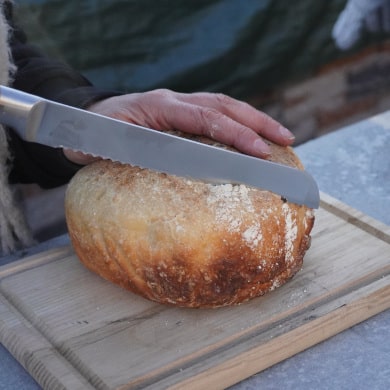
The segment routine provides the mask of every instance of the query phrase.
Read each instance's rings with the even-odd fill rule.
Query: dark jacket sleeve
[[[44,98],[80,108],[84,108],[96,101],[121,93],[117,91],[107,91],[96,88],[84,77],[66,64],[62,62],[47,57],[37,48],[29,44],[23,31],[13,24],[12,8],[9,3],[5,2],[5,15],[8,21],[13,28],[10,42],[13,60],[17,67],[17,71],[13,78],[12,87]],[[67,183],[81,166],[72,163],[65,158],[61,149],[52,148],[22,140],[12,129],[7,129],[12,158],[12,166],[9,178],[11,183],[36,183],[45,188],[55,187]]]

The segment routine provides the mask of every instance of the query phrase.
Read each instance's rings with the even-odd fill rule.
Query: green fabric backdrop
[[[183,91],[207,90],[223,92],[239,98],[244,98],[261,93],[282,83],[310,75],[323,65],[332,60],[350,54],[338,51],[331,38],[331,28],[345,4],[345,0],[296,0],[140,0],[136,1],[104,0],[18,0],[17,15],[19,22],[27,31],[31,41],[39,45],[52,56],[60,57],[82,72],[97,85],[127,91],[140,91],[162,87]],[[368,37],[357,46],[354,51],[374,38]]]

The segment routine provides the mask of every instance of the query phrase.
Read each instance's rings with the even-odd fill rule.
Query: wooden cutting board
[[[0,267],[0,341],[45,389],[163,389],[167,388],[184,389],[224,388],[252,375],[390,307],[390,228],[322,194],[321,208],[316,212],[316,221],[312,236],[312,245],[305,258],[303,269],[286,285],[266,295],[239,306],[207,310],[174,308],[153,303],[123,290],[91,273],[81,265],[70,247],[59,248]]]

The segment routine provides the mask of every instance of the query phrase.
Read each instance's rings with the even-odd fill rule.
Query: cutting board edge
[[[57,260],[62,258],[73,251],[73,250],[70,244],[58,247],[49,249],[42,252],[31,255],[12,262],[4,265],[0,266],[0,280],[3,279],[9,275],[13,274],[37,267]]]
[[[310,319],[304,324],[295,327],[291,330],[253,348],[249,348],[228,358],[217,364],[212,364],[199,372],[175,383],[168,384],[159,382],[146,387],[145,390],[157,389],[161,387],[172,390],[180,390],[184,388],[190,390],[204,390],[205,388],[224,389],[241,381],[320,343],[361,322],[390,308],[390,276],[384,281],[378,280],[375,284],[381,285],[367,296],[362,293],[360,298],[354,301],[339,304],[336,308],[321,316]],[[274,356],[272,361],[268,360],[262,356],[264,349],[268,349],[267,356]],[[362,307],[368,308],[365,315],[361,315]],[[369,285],[361,288],[361,291],[374,286]],[[305,342],[298,347],[296,340]],[[204,361],[201,365],[208,365]],[[374,306],[371,301],[377,302]],[[166,377],[168,381],[172,378]],[[320,310],[325,308],[320,306]]]
[[[347,222],[378,238],[383,241],[390,244],[390,226],[368,215],[325,193],[321,192],[320,199],[320,207],[329,212],[343,219]]]
[[[24,368],[44,389],[55,389],[68,388],[74,390],[91,390],[95,388],[90,386],[83,375],[72,367],[67,359],[59,353],[49,340],[43,335],[18,311],[10,304],[6,298],[0,295],[0,311],[1,315],[0,324],[0,342],[10,353]],[[45,360],[51,366],[56,365],[55,373],[44,365]],[[7,320],[14,322],[11,324],[7,324]],[[21,330],[22,328],[24,332],[17,332]]]

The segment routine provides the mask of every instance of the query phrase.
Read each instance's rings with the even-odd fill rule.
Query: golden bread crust
[[[103,160],[82,168],[70,182],[66,193],[65,208],[69,234],[76,254],[85,266],[102,277],[127,289],[154,301],[186,307],[215,307],[238,304],[265,293],[285,283],[301,268],[304,255],[310,244],[310,234],[314,221],[314,212],[304,206],[289,203],[273,193],[240,185],[222,184],[214,185]],[[302,165],[292,149],[271,145],[273,152],[273,160],[302,169]]]

